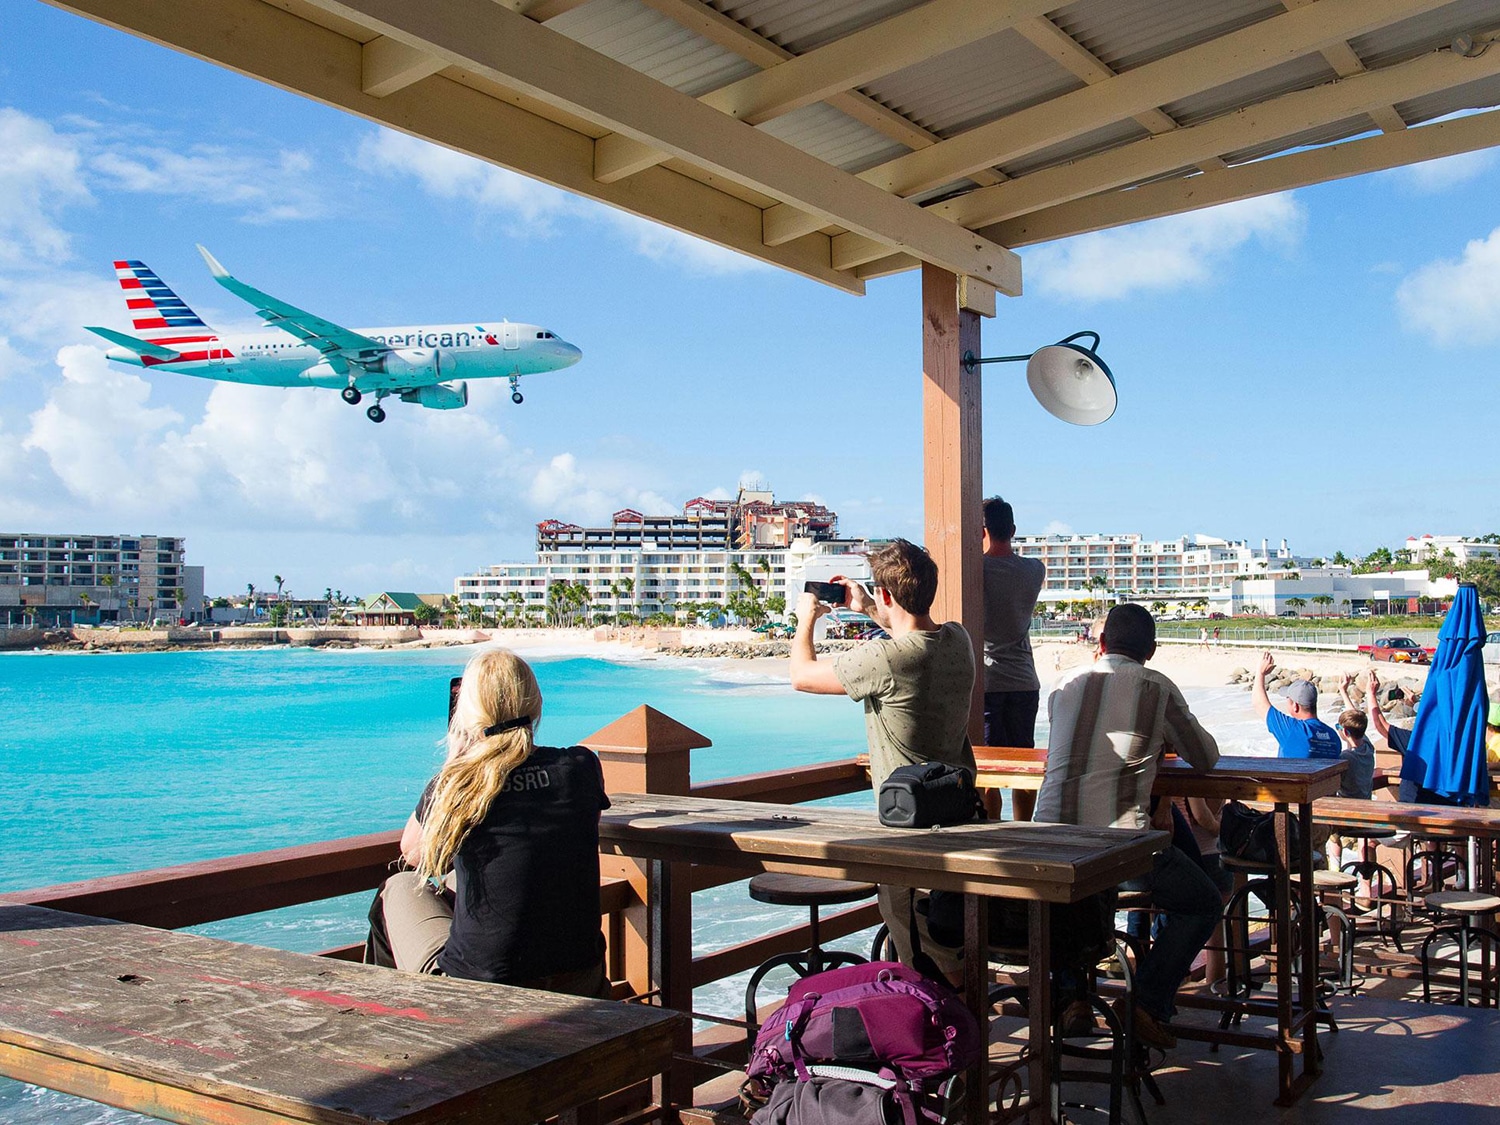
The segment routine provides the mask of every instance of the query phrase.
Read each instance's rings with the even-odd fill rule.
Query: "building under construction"
[[[645,515],[630,508],[615,512],[608,526],[587,528],[550,519],[537,524],[536,551],[629,549],[732,550],[787,548],[796,539],[822,541],[837,538],[837,514],[821,504],[806,500],[777,502],[770,490],[741,488],[735,500],[717,500],[700,497],[688,501],[678,515]]]

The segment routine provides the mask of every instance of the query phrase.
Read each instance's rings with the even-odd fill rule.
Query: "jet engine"
[[[395,350],[384,354],[367,368],[372,371],[379,371],[405,384],[436,383],[441,377],[440,351],[436,349],[409,348]]]
[[[467,382],[459,381],[451,384],[435,384],[421,386],[401,393],[400,397],[404,402],[415,403],[425,408],[441,410],[461,409],[468,404]]]

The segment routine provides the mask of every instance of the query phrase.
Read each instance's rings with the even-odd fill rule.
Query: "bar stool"
[[[1235,888],[1224,908],[1225,929],[1227,934],[1226,963],[1227,975],[1226,996],[1231,999],[1246,1001],[1264,983],[1253,976],[1249,936],[1249,895],[1255,895],[1266,907],[1268,920],[1273,919],[1275,910],[1274,865],[1247,860],[1224,853],[1221,857],[1222,864],[1234,876]],[[1221,1029],[1240,1021],[1239,1013],[1225,1012],[1221,1019]]]
[[[1360,881],[1356,874],[1340,871],[1314,870],[1314,887],[1319,909],[1325,916],[1320,920],[1319,929],[1327,928],[1331,939],[1335,923],[1339,928],[1338,967],[1334,976],[1332,990],[1353,991],[1353,949],[1355,932],[1354,923],[1344,906]],[[1291,875],[1293,886],[1300,884],[1300,875]]]
[[[762,873],[749,879],[749,895],[753,900],[774,905],[808,907],[811,944],[807,950],[776,955],[761,963],[752,974],[746,986],[745,999],[748,1045],[752,1052],[759,1026],[758,988],[769,972],[780,966],[788,966],[802,978],[834,967],[866,963],[866,958],[854,953],[823,949],[820,942],[819,907],[849,903],[872,897],[878,889],[873,883],[775,873]]]
[[[1425,907],[1441,916],[1458,919],[1458,924],[1438,928],[1423,941],[1420,954],[1424,1002],[1430,1003],[1429,949],[1432,942],[1440,937],[1453,938],[1458,944],[1460,991],[1460,1006],[1469,1007],[1469,950],[1473,941],[1478,940],[1483,956],[1480,980],[1480,1006],[1487,1006],[1488,998],[1493,994],[1489,956],[1492,951],[1500,955],[1500,933],[1473,924],[1473,919],[1483,915],[1495,915],[1500,909],[1500,896],[1467,891],[1442,891],[1426,896]],[[1500,1007],[1500,995],[1496,1004]]]
[[[1452,839],[1444,837],[1425,837],[1413,834],[1412,849],[1405,862],[1408,902],[1415,901],[1419,888],[1417,869],[1425,866],[1425,877],[1419,885],[1428,894],[1445,891],[1451,874],[1454,890],[1467,890],[1467,878],[1466,859]]]
[[[1352,894],[1349,899],[1350,910],[1357,917],[1374,913],[1376,932],[1382,939],[1389,939],[1398,951],[1404,952],[1400,936],[1400,928],[1395,915],[1395,900],[1399,892],[1399,884],[1393,870],[1379,862],[1376,846],[1379,841],[1394,839],[1400,834],[1395,829],[1370,827],[1338,827],[1337,832],[1339,836],[1361,840],[1361,859],[1342,864],[1340,870],[1364,880],[1370,887],[1371,905],[1362,909]]]

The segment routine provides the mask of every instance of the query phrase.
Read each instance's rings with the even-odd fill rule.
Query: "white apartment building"
[[[1414,600],[1453,598],[1457,584],[1452,578],[1430,581],[1426,570],[1411,570],[1353,575],[1347,567],[1304,568],[1295,576],[1240,579],[1223,589],[1217,590],[1207,598],[1209,612],[1221,612],[1229,616],[1248,613],[1270,616],[1290,612],[1298,616],[1343,615],[1368,607],[1375,612],[1415,612]]]
[[[1041,559],[1047,565],[1047,578],[1039,602],[1048,605],[1100,596],[1128,596],[1135,600],[1150,598],[1170,602],[1195,601],[1227,588],[1237,579],[1257,577],[1308,564],[1291,553],[1285,540],[1273,551],[1264,539],[1258,551],[1245,542],[1200,535],[1186,536],[1171,540],[1148,540],[1138,534],[1092,535],[1017,536],[1012,543],[1019,555]]]
[[[734,567],[746,571],[764,596],[782,595],[790,611],[805,579],[825,580],[837,573],[868,580],[869,574],[865,540],[795,540],[789,548],[729,550],[662,549],[649,542],[635,548],[539,551],[535,561],[502,563],[456,578],[454,591],[461,605],[479,605],[485,612],[520,617],[545,618],[548,588],[555,582],[583,583],[589,591],[592,611],[615,616],[625,612],[641,617],[673,612],[687,602],[725,606],[732,592],[744,583]]]
[[[1460,566],[1478,558],[1500,559],[1500,544],[1467,539],[1461,536],[1437,536],[1425,534],[1408,538],[1405,545],[1413,564],[1424,564],[1430,560],[1443,558],[1448,550],[1452,552],[1455,565]]]

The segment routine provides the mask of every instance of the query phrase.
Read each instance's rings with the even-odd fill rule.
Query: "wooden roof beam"
[[[1340,78],[1346,78],[1362,72],[1367,68],[1348,42],[1340,41],[1326,45],[1321,51],[1322,55]],[[1378,106],[1370,108],[1368,115],[1382,131],[1389,132],[1407,128],[1406,123],[1392,106]],[[1288,11],[1307,6],[1316,0],[1280,0]]]
[[[1222,172],[1206,173],[1074,201],[984,228],[979,233],[1014,246],[1031,245],[1326,182],[1484,149],[1500,145],[1500,110],[1493,110],[1388,133],[1370,136],[1232,167]],[[880,276],[876,269],[860,269],[861,276]]]
[[[1500,50],[1468,58],[1444,49],[1374,71],[1365,71],[1346,80],[1287,94],[1230,114],[1035,173],[933,205],[928,209],[971,229],[1003,221],[1038,210],[1202,164],[1208,157],[1271,142],[1365,113],[1371,109],[1500,74]],[[885,246],[843,233],[832,238],[832,263],[836,269],[851,270],[889,255]]]
[[[1286,62],[1326,46],[1444,5],[1450,0],[1320,0],[1316,4],[1279,15],[1100,82],[1016,112],[919,151],[913,152],[860,173],[860,178],[898,195],[906,196],[959,179],[975,168],[996,166],[1117,121]],[[766,212],[767,226],[783,238],[798,237],[815,228],[774,206]]]
[[[993,0],[977,5],[968,0],[932,0],[798,57],[773,44],[774,51],[758,50],[745,55],[764,69],[702,96],[700,101],[740,120],[756,125],[820,101],[830,101],[873,79],[994,34],[1055,5],[1057,0]],[[605,183],[633,174],[668,158],[667,154],[625,137],[602,137],[596,160],[596,176]],[[832,104],[880,131],[915,148],[936,142],[936,137],[862,94]],[[717,22],[692,11],[705,7],[690,0],[644,0],[650,6],[702,35],[709,31],[714,41],[743,54],[735,45],[739,39]],[[713,14],[757,40],[770,42],[718,12]]]
[[[261,0],[216,0],[211,6],[195,0],[53,0],[58,7],[372,121],[423,138],[704,239],[857,295],[865,289],[859,278],[830,268],[828,238],[820,233],[775,249],[761,242],[761,208],[717,188],[663,167],[620,185],[600,185],[592,178],[592,138],[441,75],[381,98],[363,92],[362,43]]]
[[[844,227],[955,273],[983,280],[1011,296],[1020,292],[1020,262],[1012,253],[758,130],[487,0],[430,0],[419,6],[400,0],[313,0],[317,7],[444,59],[447,63],[614,132],[620,133],[816,216],[824,223]]]

